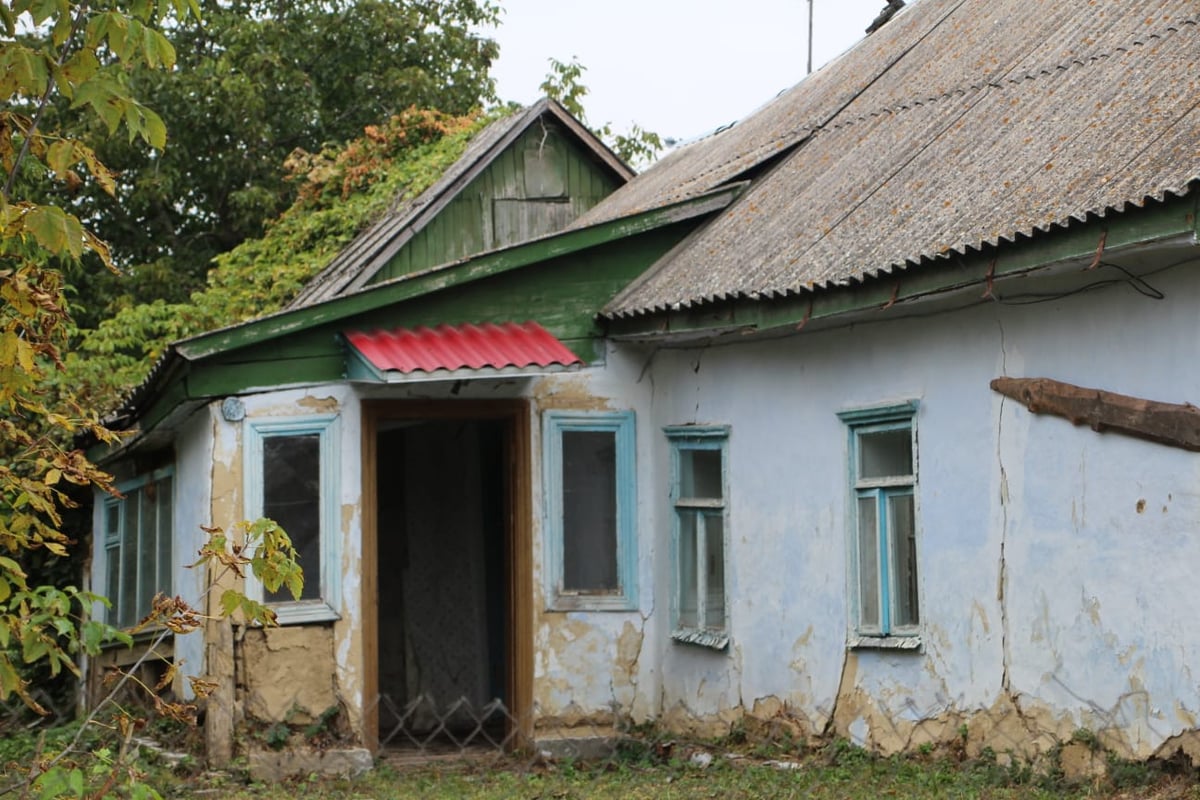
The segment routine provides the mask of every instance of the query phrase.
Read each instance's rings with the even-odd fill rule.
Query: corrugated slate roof
[[[576,137],[616,174],[626,179],[632,176],[630,169],[555,101],[544,98],[519,112],[495,121],[474,136],[460,158],[452,165],[425,191],[390,211],[356,237],[316,276],[302,289],[290,304],[291,308],[314,304],[362,287],[369,278],[389,262],[405,244],[425,226],[457,191],[487,167],[493,157],[505,148],[540,117],[547,114],[552,116]]]
[[[380,371],[407,374],[419,371],[429,373],[441,370],[478,369],[488,368],[568,366],[584,362],[537,322],[528,321],[522,324],[512,322],[456,325],[443,324],[436,327],[399,328],[390,331],[378,330],[369,332],[353,331],[344,334],[347,341],[372,365]]]
[[[772,166],[741,198],[611,302],[604,313],[622,316],[734,297],[768,297],[845,284],[951,253],[964,253],[1173,194],[1185,194],[1200,176],[1200,8],[1191,0],[918,0],[871,37],[737,126],[691,146],[648,171],[589,212],[582,224],[744,173],[758,165]],[[777,165],[767,163],[778,150],[787,153]]]

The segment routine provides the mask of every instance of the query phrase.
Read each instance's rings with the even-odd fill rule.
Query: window
[[[725,581],[726,531],[726,491],[725,468],[728,427],[675,426],[664,429],[672,449],[671,496],[673,511],[672,561],[674,568],[672,613],[674,638],[680,641],[722,649],[728,645]]]
[[[247,575],[246,593],[249,597],[270,604],[277,614],[280,623],[323,621],[337,618],[340,581],[340,545],[338,460],[339,454],[338,419],[334,414],[298,418],[247,420],[245,441],[246,517],[251,520],[266,516],[278,523],[290,536],[304,574],[304,588],[298,601],[285,589],[270,593],[251,575]]]
[[[160,592],[168,595],[172,593],[172,537],[173,477],[171,469],[167,468],[118,485],[123,498],[106,498],[103,504],[105,563],[105,592],[112,604],[107,613],[108,622],[118,627],[131,627],[149,614],[154,596]]]
[[[548,578],[547,596],[550,607],[557,610],[588,609],[636,609],[637,560],[635,526],[636,513],[635,432],[633,413],[546,412],[544,418],[544,450]]]
[[[872,646],[917,647],[920,618],[915,499],[917,476],[916,441],[914,421],[917,405],[912,403],[845,412],[838,416],[849,426],[852,505],[852,582],[855,632],[862,638],[856,644]]]

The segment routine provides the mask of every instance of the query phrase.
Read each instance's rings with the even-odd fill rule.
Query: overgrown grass
[[[354,780],[312,777],[276,782],[255,782],[244,768],[221,771],[205,771],[194,758],[173,764],[147,751],[136,762],[145,782],[167,798],[204,796],[245,800],[406,800],[410,798],[458,798],[497,800],[512,798],[630,800],[657,798],[812,798],[819,800],[850,798],[975,798],[998,800],[1021,798],[1200,799],[1200,784],[1193,769],[1184,765],[1110,763],[1108,779],[1070,786],[1055,769],[1037,768],[987,757],[971,760],[927,752],[905,757],[877,757],[840,739],[815,750],[788,742],[761,744],[730,742],[700,744],[674,743],[668,748],[633,740],[608,761],[594,765],[495,755],[488,761],[445,761],[395,767],[385,760],[373,771]],[[0,735],[0,786],[7,786],[40,755],[51,753],[75,733],[70,725],[34,734]],[[88,747],[105,746],[102,732],[88,739]],[[162,737],[180,733],[172,730],[147,730]],[[196,741],[186,736],[173,744]]]

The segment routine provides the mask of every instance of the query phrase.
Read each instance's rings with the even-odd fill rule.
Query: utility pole
[[[807,74],[811,74],[813,69],[813,56],[812,52],[813,44],[813,8],[814,0],[808,0],[809,9],[808,24],[807,62]]]

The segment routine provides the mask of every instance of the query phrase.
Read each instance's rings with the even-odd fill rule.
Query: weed
[[[872,757],[868,751],[845,738],[834,738],[825,749],[824,753],[830,766],[840,766],[845,767],[861,765],[870,761]]]
[[[1070,741],[1086,745],[1090,750],[1094,752],[1102,748],[1097,736],[1093,731],[1087,728],[1078,728],[1072,733]]]
[[[334,734],[333,725],[340,713],[339,705],[333,705],[323,711],[314,721],[304,728],[303,735],[309,740],[327,739]]]
[[[274,750],[280,750],[286,746],[291,736],[291,728],[284,722],[277,722],[268,726],[262,733],[262,739],[267,746]]]
[[[1143,788],[1151,785],[1162,777],[1163,771],[1161,765],[1153,762],[1135,762],[1120,758],[1110,754],[1107,763],[1108,778],[1111,784],[1117,788],[1125,790]]]

